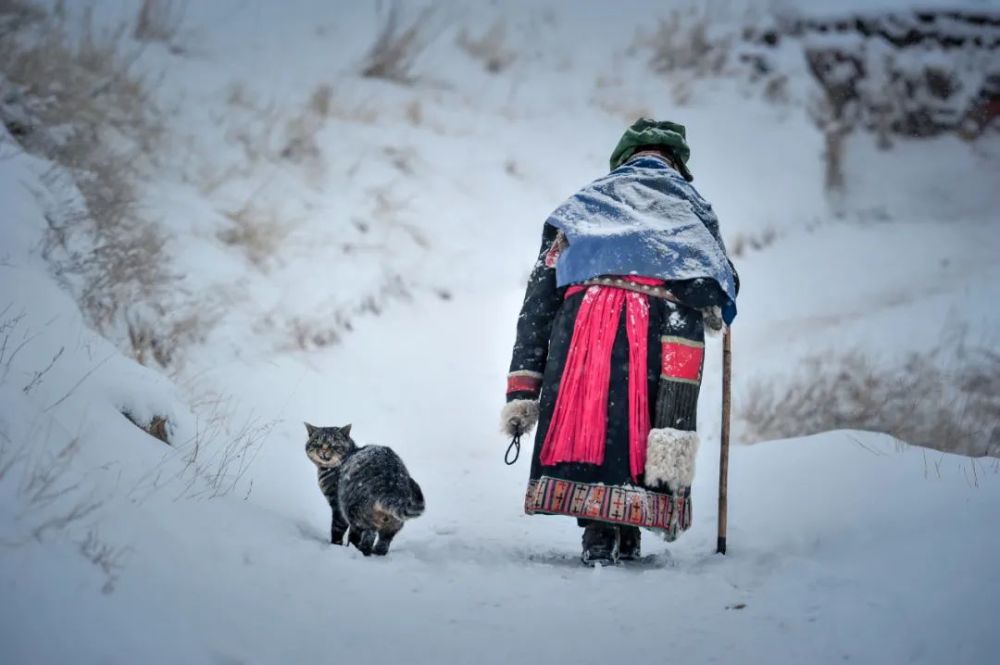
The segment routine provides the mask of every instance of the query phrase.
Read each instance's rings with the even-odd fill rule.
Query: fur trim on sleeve
[[[539,415],[538,400],[516,399],[505,404],[501,413],[501,431],[509,436],[513,436],[518,433],[525,434],[531,430],[537,423]]]
[[[717,306],[701,309],[703,318],[705,332],[710,336],[715,337],[720,334],[724,326],[724,322],[722,316],[721,308]]]
[[[645,476],[645,483],[650,486],[663,485],[671,492],[675,492],[682,488],[690,487],[693,481],[696,456],[699,444],[699,438],[696,432],[679,430],[671,428],[654,428],[649,432]]]

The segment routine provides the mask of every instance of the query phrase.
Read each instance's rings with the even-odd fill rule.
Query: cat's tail
[[[415,481],[409,478],[409,493],[405,494],[401,493],[388,497],[381,498],[377,503],[376,508],[390,514],[399,520],[403,521],[417,517],[423,513],[425,508],[424,498],[420,488]]]
[[[409,481],[411,493],[410,499],[404,509],[405,518],[413,518],[422,514],[425,509],[425,501],[421,489],[417,483],[411,478]]]

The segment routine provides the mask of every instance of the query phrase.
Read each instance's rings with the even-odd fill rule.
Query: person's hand
[[[524,435],[534,427],[538,420],[539,408],[537,400],[521,399],[516,399],[504,405],[501,414],[501,431],[511,437]]]

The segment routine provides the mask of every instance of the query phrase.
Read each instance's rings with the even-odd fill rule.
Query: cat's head
[[[356,445],[350,437],[351,424],[341,427],[318,427],[305,423],[308,436],[306,447],[306,453],[310,460],[319,467],[335,467],[340,465],[346,457],[356,449]]]

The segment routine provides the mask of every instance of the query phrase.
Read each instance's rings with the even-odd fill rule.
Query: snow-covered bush
[[[169,303],[175,282],[164,234],[139,206],[143,180],[162,145],[163,126],[145,79],[134,70],[139,51],[127,38],[125,26],[99,31],[93,28],[88,10],[71,19],[67,13],[47,13],[33,6],[6,2],[0,9],[0,20],[7,28],[0,32],[0,120],[21,149],[51,161],[54,165],[44,179],[48,229],[44,252],[55,272],[73,292],[92,325],[116,341],[137,359],[168,364],[174,357],[175,346],[194,333],[190,318],[178,329],[165,314],[178,309]],[[145,330],[144,335],[131,334],[137,326]]]
[[[943,365],[940,360],[944,354],[940,349],[928,354],[911,353],[901,365],[886,368],[860,350],[837,354],[823,354],[810,357],[802,365],[805,371],[799,375],[759,382],[748,387],[741,396],[738,415],[745,424],[745,438],[751,441],[793,437],[833,430],[860,430],[885,433],[905,442],[944,451],[976,456],[988,455],[1000,457],[1000,353],[985,347],[967,348],[962,345],[949,365]]]

